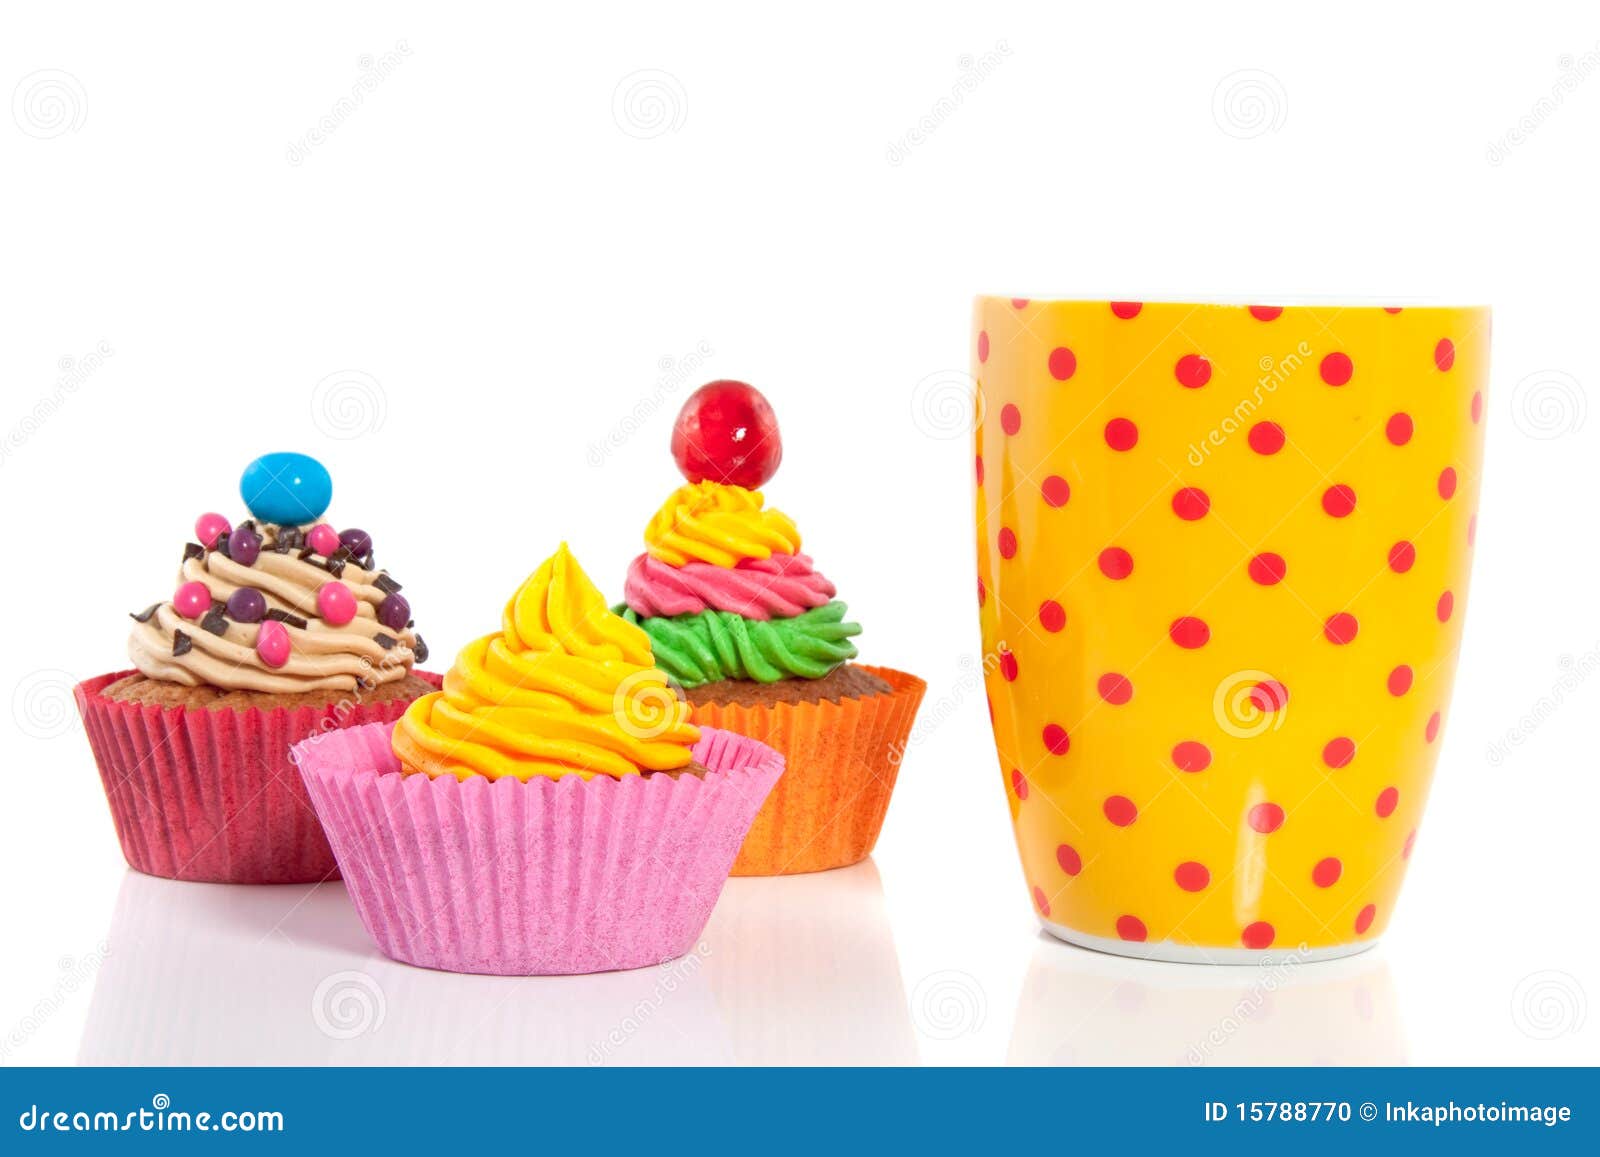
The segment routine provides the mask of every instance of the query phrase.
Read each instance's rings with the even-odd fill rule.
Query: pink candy
[[[203,582],[191,581],[184,583],[177,588],[173,598],[173,604],[178,613],[186,619],[197,620],[209,611],[212,601],[208,587]]]
[[[197,540],[207,549],[214,549],[218,539],[231,533],[232,528],[228,520],[220,514],[208,511],[197,518],[194,528]]]
[[[290,639],[286,626],[275,620],[264,620],[259,627],[255,646],[258,655],[268,667],[279,668],[285,665],[289,658],[291,647]]]
[[[325,556],[331,556],[341,545],[339,534],[333,527],[325,523],[317,523],[307,534],[307,543],[315,553]]]
[[[348,586],[338,581],[331,581],[320,585],[317,594],[317,603],[320,616],[330,625],[341,626],[348,624],[356,617],[358,606],[357,599]]]

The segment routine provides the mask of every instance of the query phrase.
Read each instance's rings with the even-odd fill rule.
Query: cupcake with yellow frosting
[[[745,834],[784,766],[782,756],[759,742],[691,722],[689,709],[656,666],[648,634],[612,612],[564,545],[511,596],[499,631],[466,645],[445,677],[442,690],[415,700],[397,723],[342,730],[298,745],[293,751],[360,917],[379,948],[398,961],[453,971],[517,975],[599,972],[657,964],[685,953],[703,929]]]
[[[926,683],[902,671],[853,663],[860,626],[850,620],[834,586],[802,551],[801,533],[789,516],[768,507],[760,490],[781,461],[781,442],[775,417],[764,396],[743,382],[718,381],[701,388],[687,401],[674,429],[673,454],[687,480],[648,521],[644,551],[630,563],[619,613],[650,636],[657,665],[683,690],[696,722],[756,738],[785,754],[788,769],[755,822],[733,869],[735,875],[774,875],[824,870],[857,862],[870,854],[882,826],[903,749]]]

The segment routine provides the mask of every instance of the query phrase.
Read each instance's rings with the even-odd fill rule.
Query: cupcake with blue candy
[[[401,583],[376,561],[373,536],[360,527],[341,527],[324,517],[332,498],[332,478],[317,459],[294,453],[271,453],[249,463],[239,484],[246,515],[236,521],[216,512],[201,512],[182,551],[176,583],[168,596],[133,613],[127,647],[133,669],[86,680],[75,691],[125,856],[134,869],[169,878],[246,883],[317,881],[338,874],[333,856],[288,755],[292,744],[333,729],[397,719],[412,701],[436,688],[438,679],[415,670],[428,656]]]

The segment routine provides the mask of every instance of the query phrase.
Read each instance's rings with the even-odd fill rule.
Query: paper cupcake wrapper
[[[693,752],[710,771],[707,775],[502,779],[404,776],[390,746],[391,724],[343,730],[298,746],[294,752],[360,918],[382,952],[403,962],[450,971],[507,975],[590,973],[658,964],[686,953],[705,926],[750,823],[785,768],[782,756],[758,742],[707,727]]]
[[[915,676],[892,669],[868,666],[863,669],[890,683],[889,693],[842,700],[745,706],[736,704],[696,706],[692,718],[699,725],[736,732],[772,747],[784,756],[788,768],[756,819],[733,867],[733,876],[781,875],[819,871],[855,864],[871,853],[882,827],[899,766],[926,683]]]
[[[406,701],[356,705],[341,716],[335,706],[261,709],[168,708],[108,699],[100,692],[133,671],[123,671],[88,679],[75,688],[75,697],[97,763],[124,856],[132,868],[154,876],[193,881],[251,884],[316,882],[337,875],[336,862],[298,773],[287,757],[292,744],[339,727],[394,721],[406,710]],[[437,685],[441,677],[418,671],[419,676]]]

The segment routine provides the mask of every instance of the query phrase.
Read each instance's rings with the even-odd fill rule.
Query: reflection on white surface
[[[843,871],[785,880],[731,880],[696,951],[656,968],[578,977],[500,978],[434,972],[389,961],[371,945],[341,884],[300,887],[232,887],[172,882],[128,872],[121,887],[79,1054],[82,1064],[693,1064],[916,1061],[910,1026],[876,869],[869,863]]]
[[[1381,948],[1359,956],[1319,963],[1286,963],[1268,967],[1171,964],[1124,959],[1069,946],[1041,933],[1030,964],[1012,1031],[1008,1062],[1023,1065],[1394,1065],[1407,1063],[1407,1051],[1394,988]]]

